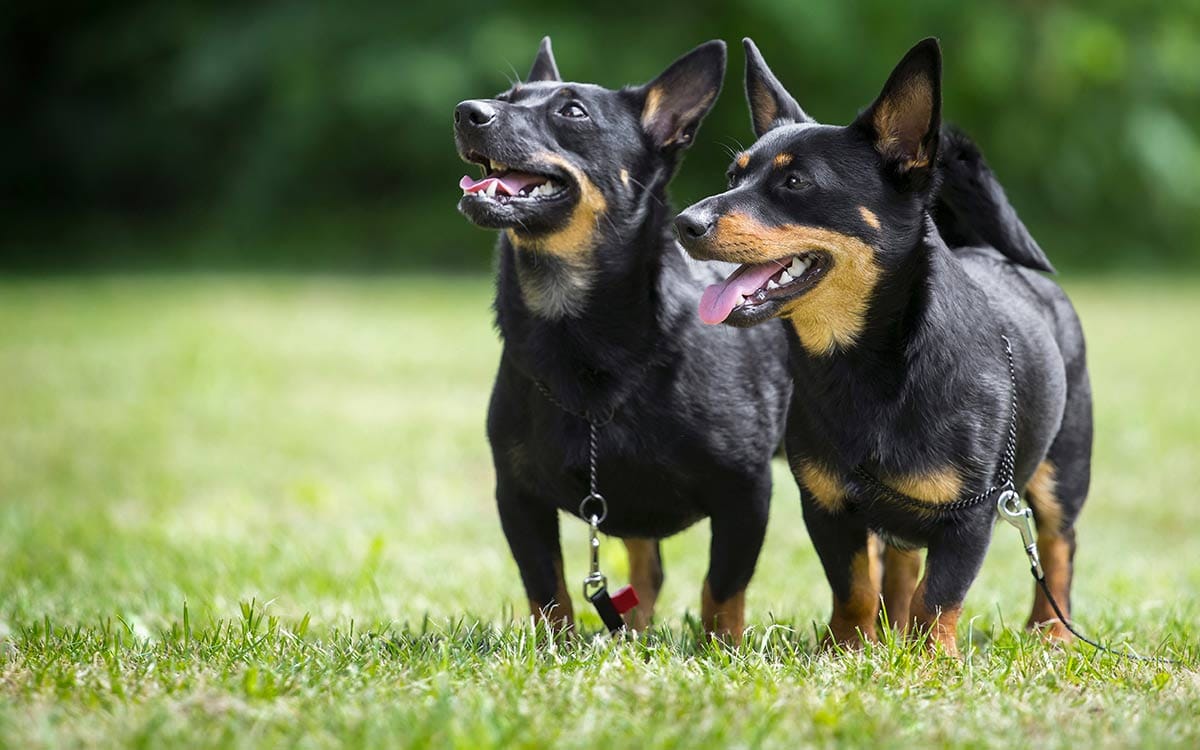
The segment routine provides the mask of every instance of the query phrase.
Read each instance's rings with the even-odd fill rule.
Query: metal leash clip
[[[1044,574],[1037,548],[1034,521],[1032,509],[1022,500],[1020,496],[1011,485],[1001,491],[997,500],[997,510],[1001,518],[1011,524],[1020,532],[1026,553],[1036,578],[1040,580],[1044,579]]]
[[[588,519],[589,529],[589,551],[590,563],[589,572],[583,582],[583,596],[592,604],[601,620],[610,633],[614,634],[626,629],[622,615],[638,604],[638,597],[632,586],[628,585],[610,595],[607,588],[607,577],[600,571],[599,550],[600,546],[599,525],[607,516],[607,503],[599,493],[592,491],[580,504],[580,515]],[[593,502],[598,504],[599,514],[587,512],[588,505]]]
[[[589,535],[590,567],[589,572],[583,582],[583,596],[590,601],[594,596],[605,589],[607,585],[606,576],[600,572],[599,559],[599,552],[600,544],[598,526],[601,520],[599,516],[593,515],[589,517]],[[587,503],[589,496],[580,507]]]

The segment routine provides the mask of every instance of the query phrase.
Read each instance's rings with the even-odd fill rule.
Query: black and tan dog
[[[846,128],[818,124],[800,110],[747,39],[747,92],[758,141],[733,163],[728,191],[699,202],[677,217],[677,231],[692,256],[746,264],[704,294],[700,313],[706,322],[748,326],[776,317],[785,321],[795,388],[786,430],[790,464],[801,489],[805,519],[834,594],[829,637],[847,645],[875,638],[881,591],[888,617],[899,628],[913,622],[930,632],[930,641],[955,652],[955,627],[967,590],[976,576],[992,535],[996,504],[963,502],[997,482],[1010,428],[1011,382],[1003,335],[1012,342],[1017,400],[1015,486],[1032,501],[1049,588],[1065,608],[1069,599],[1076,522],[1089,485],[1092,417],[1082,330],[1071,304],[1057,285],[1036,271],[1051,267],[1018,219],[974,146],[955,132],[940,133],[941,50],[932,38],[917,45],[901,61],[874,102]],[[1052,637],[1070,637],[1039,592],[1028,624],[1048,624]],[[921,547],[928,547],[924,575],[919,578]]]
[[[719,93],[727,60],[724,43],[710,42],[685,55],[649,84],[612,91],[592,84],[562,82],[546,38],[527,79],[492,99],[463,101],[455,110],[456,145],[463,159],[483,166],[484,178],[463,177],[460,211],[479,226],[501,229],[495,309],[504,349],[489,408],[488,429],[497,477],[496,494],[502,524],[535,615],[569,627],[574,618],[559,545],[558,511],[576,513],[587,488],[589,412],[599,421],[599,485],[610,510],[600,529],[623,539],[630,555],[631,578],[643,600],[633,624],[646,625],[663,579],[658,541],[706,517],[711,518],[711,562],[703,589],[701,611],[705,628],[738,639],[743,629],[744,591],[754,570],[766,528],[771,487],[769,460],[781,440],[790,390],[783,333],[774,327],[743,332],[700,325],[693,304],[701,289],[721,276],[688,258],[674,240],[664,191],[681,157]]]

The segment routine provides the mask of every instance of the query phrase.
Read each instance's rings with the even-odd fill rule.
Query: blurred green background
[[[460,99],[491,95],[528,69],[539,37],[551,33],[564,76],[614,86],[648,80],[689,47],[714,36],[732,43],[727,88],[672,189],[679,207],[721,187],[727,147],[751,140],[741,89],[741,36],[751,35],[805,108],[818,119],[843,124],[873,97],[900,54],[926,34],[941,37],[945,55],[945,114],[977,137],[1023,215],[1060,269],[1200,268],[1200,0],[1102,1],[1076,5],[1038,1],[959,3],[946,0],[834,2],[751,0],[737,4],[706,2],[609,3],[598,13],[530,1],[489,3],[287,2],[5,3],[0,44],[0,87],[5,132],[0,170],[0,268],[26,270],[222,268],[356,270],[421,268],[487,269],[491,239],[456,214],[457,180],[464,170],[453,151],[451,109]]]

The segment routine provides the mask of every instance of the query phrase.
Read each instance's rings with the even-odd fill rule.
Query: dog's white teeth
[[[746,304],[748,300],[747,299],[744,295],[739,295],[737,306],[740,306]]]
[[[797,277],[803,274],[807,269],[809,265],[807,261],[803,261],[798,257],[794,257],[789,270],[790,270],[792,276]]]
[[[769,279],[766,286],[767,290],[771,290],[779,288],[779,284],[776,283],[773,279]],[[782,282],[782,276],[781,279]],[[786,271],[785,274],[786,276]]]
[[[793,278],[786,269],[781,274],[779,278],[779,284],[785,284],[790,283],[793,279]]]
[[[495,197],[498,185],[498,182],[494,181],[487,186],[486,193],[489,197]]]

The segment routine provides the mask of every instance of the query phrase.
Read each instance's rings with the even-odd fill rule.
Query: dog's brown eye
[[[806,186],[809,184],[807,180],[801,176],[796,174],[789,174],[785,180],[785,187],[792,189],[798,189]]]
[[[562,107],[559,111],[558,114],[565,117],[575,119],[588,117],[582,106],[575,102],[570,102]]]

